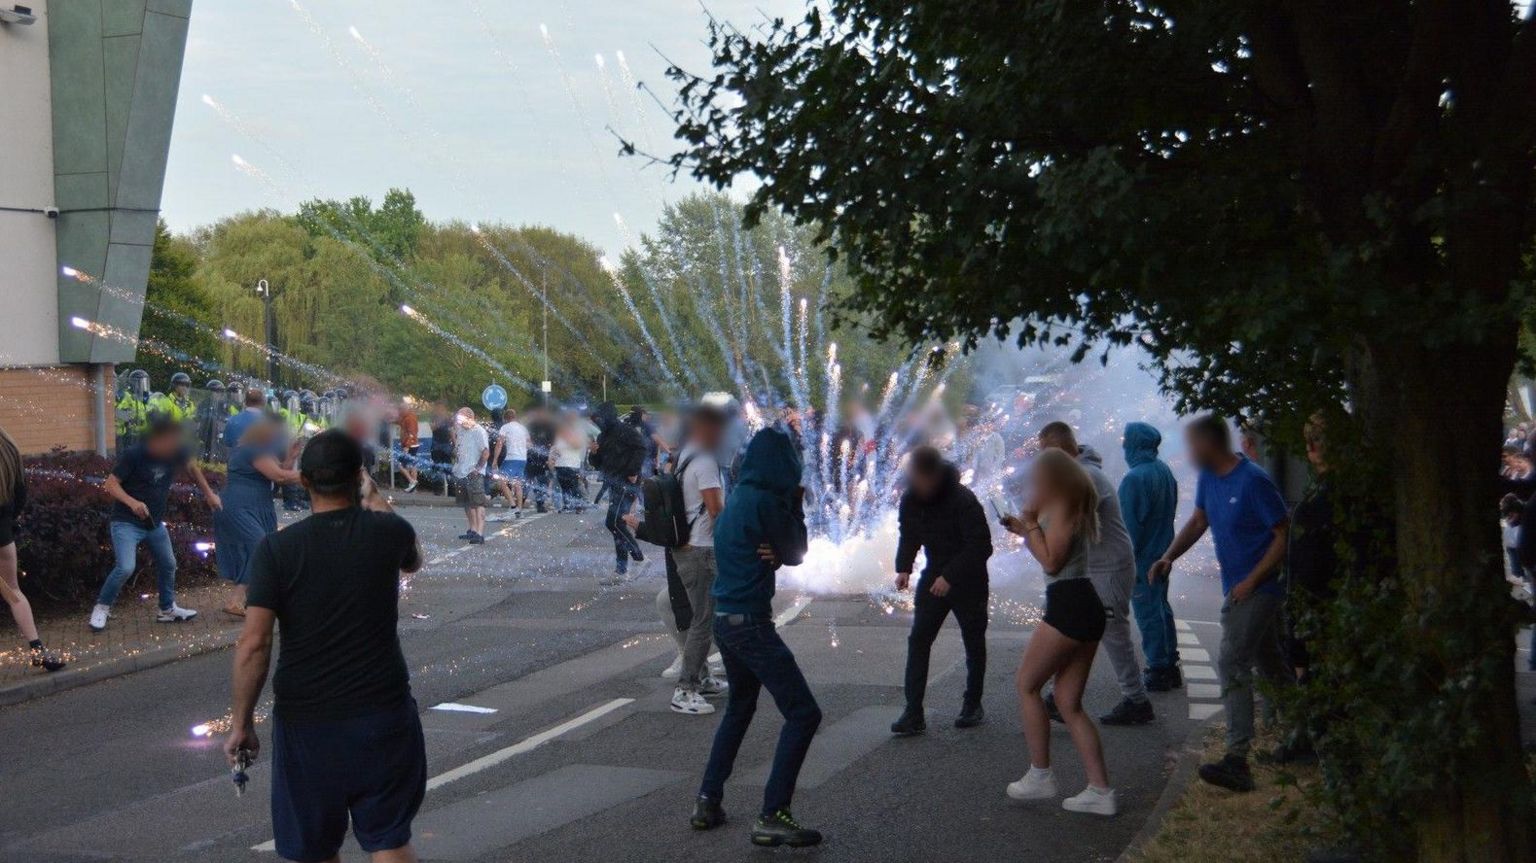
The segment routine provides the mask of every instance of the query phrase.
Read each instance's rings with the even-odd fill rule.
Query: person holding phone
[[[897,736],[921,735],[926,729],[924,702],[932,645],[949,614],[953,613],[960,627],[966,657],[967,683],[956,728],[972,728],[984,722],[982,694],[985,675],[989,588],[987,562],[993,551],[986,515],[972,491],[961,484],[957,468],[945,461],[937,449],[923,445],[909,455],[906,471],[907,488],[901,498],[898,513],[899,536],[895,563],[897,591],[909,590],[915,558],[920,549],[926,553],[926,566],[917,583],[912,628],[909,636],[905,680],[905,709],[890,729]]]
[[[1088,574],[1088,549],[1099,539],[1098,492],[1084,468],[1063,450],[1052,448],[1043,450],[1033,461],[1033,496],[1020,515],[1004,518],[1004,527],[1020,537],[1044,571],[1047,582],[1044,618],[1031,636],[1016,677],[1022,718],[1030,755],[1030,768],[1023,777],[1007,787],[1007,795],[1016,800],[1052,799],[1059,793],[1051,766],[1049,714],[1042,693],[1045,683],[1054,678],[1055,703],[1083,761],[1089,784],[1084,791],[1063,801],[1064,810],[1112,817],[1117,811],[1116,792],[1111,788],[1097,729],[1082,707],[1082,697],[1106,622],[1105,609]]]

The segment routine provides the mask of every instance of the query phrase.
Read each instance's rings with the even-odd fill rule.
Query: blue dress
[[[269,450],[246,445],[234,448],[229,455],[226,487],[222,494],[223,508],[214,517],[215,555],[220,577],[237,584],[246,585],[249,575],[249,561],[256,547],[263,538],[277,530],[277,520],[273,503],[273,483],[254,466],[254,461],[262,456],[271,454]]]

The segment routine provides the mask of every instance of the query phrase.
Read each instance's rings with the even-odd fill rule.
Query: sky
[[[661,154],[673,151],[666,108],[626,83],[619,58],[670,107],[673,91],[662,55],[696,72],[708,71],[707,14],[698,0],[443,0],[434,4],[396,0],[198,0],[194,3],[162,206],[171,229],[184,232],[239,212],[267,207],[291,212],[303,199],[367,196],[378,202],[390,187],[410,188],[428,219],[540,224],[575,233],[612,254],[651,230],[664,203],[700,188],[686,178],[670,179],[664,168],[617,155],[619,145],[608,126]],[[764,14],[799,17],[803,0],[708,0],[709,13],[744,29],[762,23]]]

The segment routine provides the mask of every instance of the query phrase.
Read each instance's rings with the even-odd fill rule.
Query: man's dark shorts
[[[272,816],[277,854],[285,859],[305,863],[330,860],[342,846],[350,819],[358,844],[367,852],[390,850],[406,845],[411,840],[411,825],[425,794],[427,771],[423,733],[413,698],[400,706],[362,717],[334,720],[275,720],[272,744]]]
[[[485,475],[477,472],[470,475],[459,481],[456,498],[459,505],[466,508],[476,508],[488,506],[488,499],[485,489]]]

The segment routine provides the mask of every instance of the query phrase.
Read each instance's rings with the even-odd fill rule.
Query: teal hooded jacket
[[[1149,568],[1167,549],[1173,538],[1177,501],[1177,483],[1170,468],[1157,457],[1162,436],[1153,426],[1142,422],[1130,422],[1125,428],[1123,446],[1126,461],[1130,468],[1119,487],[1118,495],[1124,520],[1134,548],[1137,579],[1144,579]]]
[[[802,458],[788,434],[772,428],[759,431],[751,440],[741,463],[737,481],[714,527],[714,545],[717,573],[712,592],[718,613],[771,615],[778,565],[798,566],[806,556],[808,537],[803,511],[801,484]],[[771,547],[779,564],[770,564],[759,557],[758,548],[763,545]]]

